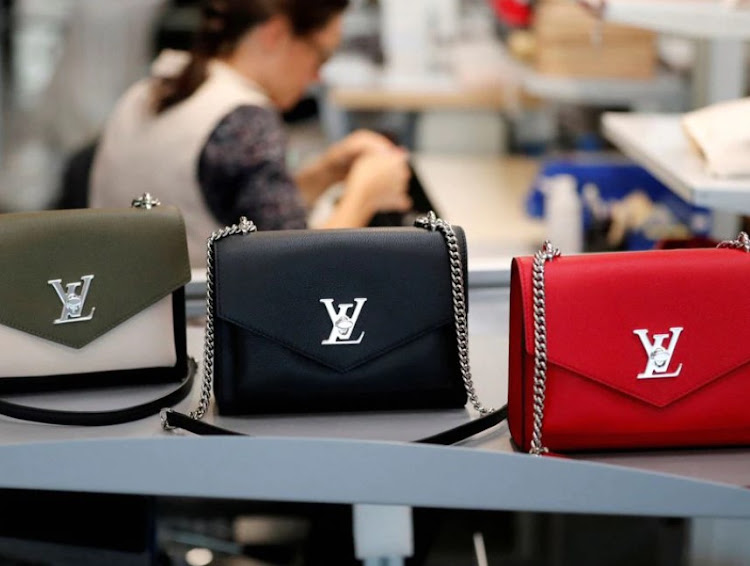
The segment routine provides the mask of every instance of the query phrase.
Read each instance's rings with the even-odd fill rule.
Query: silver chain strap
[[[462,258],[455,233],[451,225],[438,218],[431,212],[428,216],[419,218],[415,221],[415,225],[432,231],[440,231],[444,236],[448,248],[451,268],[451,280],[458,353],[462,377],[468,397],[475,409],[482,415],[494,412],[494,409],[484,407],[476,394],[470,370],[468,351],[468,326],[464,291]],[[237,234],[245,235],[257,231],[253,223],[242,217],[239,224],[230,226],[213,233],[207,243],[206,318],[203,363],[203,377],[200,401],[197,409],[188,415],[198,421],[205,416],[209,406],[212,393],[214,348],[214,283],[213,279],[214,243],[226,237]],[[171,428],[163,417],[162,425],[166,430]]]
[[[533,272],[534,349],[535,363],[533,393],[533,429],[530,454],[539,456],[550,451],[542,444],[542,433],[547,374],[547,346],[546,323],[545,274],[545,264],[561,254],[559,249],[553,247],[549,241],[545,241],[544,246],[534,255]],[[738,249],[750,254],[750,238],[746,232],[740,232],[736,240],[724,240],[718,244],[716,248],[725,248]]]
[[[213,232],[207,241],[206,295],[206,312],[205,335],[203,358],[203,376],[200,399],[197,409],[189,413],[189,417],[199,421],[204,417],[209,407],[212,393],[214,350],[214,277],[213,273],[214,255],[214,248],[216,242],[230,236],[238,234],[246,235],[257,231],[256,226],[245,217],[241,217],[239,223]],[[166,423],[166,419],[162,418],[162,427],[167,429],[173,428]]]
[[[447,245],[450,263],[451,281],[458,354],[461,373],[467,395],[475,410],[484,415],[494,412],[497,409],[485,407],[480,401],[476,393],[470,368],[468,349],[468,328],[462,258],[455,232],[450,224],[436,217],[435,212],[431,212],[426,216],[420,217],[415,220],[415,226],[442,233]]]
[[[538,456],[548,452],[547,448],[542,445],[542,433],[546,387],[547,369],[546,303],[545,292],[545,264],[561,254],[559,249],[553,247],[549,241],[545,241],[542,247],[534,256],[533,271],[533,305],[534,327],[534,352],[535,360],[533,394],[533,429],[530,454]]]

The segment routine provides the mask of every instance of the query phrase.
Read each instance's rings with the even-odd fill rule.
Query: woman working
[[[330,147],[320,159],[292,175],[285,166],[285,138],[279,112],[293,107],[317,78],[321,67],[340,43],[342,14],[349,0],[209,0],[204,7],[201,27],[192,53],[166,51],[154,62],[152,76],[132,86],[118,103],[105,128],[93,165],[90,201],[92,207],[127,206],[135,196],[148,192],[181,209],[187,226],[191,262],[196,268],[205,265],[205,241],[216,228],[235,223],[243,215],[254,221],[260,230],[306,228],[308,210],[329,186],[344,181],[344,191],[323,228],[363,227],[380,211],[407,211],[411,204],[407,194],[409,171],[405,152],[380,135],[360,130]]]

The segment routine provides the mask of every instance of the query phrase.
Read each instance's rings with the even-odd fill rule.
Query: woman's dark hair
[[[201,24],[196,36],[191,53],[191,60],[179,76],[171,78],[161,78],[157,84],[155,95],[155,111],[160,113],[191,96],[206,79],[208,62],[213,58],[231,52],[236,46],[239,40],[252,28],[279,14],[286,16],[290,21],[293,33],[298,36],[306,36],[325,27],[332,18],[348,8],[349,0],[203,0]]]

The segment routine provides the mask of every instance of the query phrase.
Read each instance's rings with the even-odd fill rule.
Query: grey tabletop
[[[208,412],[207,421],[250,434],[254,437],[203,437],[163,432],[157,416],[121,425],[95,428],[54,426],[5,419],[0,422],[0,487],[250,499],[257,500],[388,504],[443,507],[676,516],[750,517],[750,448],[592,454],[559,458],[539,458],[515,452],[504,424],[454,447],[421,446],[408,442],[477,417],[469,408],[461,410],[227,418]],[[470,292],[470,360],[478,392],[485,404],[499,406],[507,399],[508,288],[473,288]],[[40,406],[84,410],[113,408],[144,400],[164,392],[164,386],[132,390],[44,395],[15,399]],[[190,326],[188,333],[188,350],[199,360],[202,349],[202,327]],[[200,387],[197,382],[192,395],[175,408],[188,411],[196,405]]]

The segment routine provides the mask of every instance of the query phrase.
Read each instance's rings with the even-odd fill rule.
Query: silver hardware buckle
[[[418,217],[414,221],[415,227],[423,228],[432,231],[436,231],[438,226],[438,219],[434,211],[430,211],[427,215]]]
[[[139,208],[149,210],[153,208],[162,205],[159,199],[146,192],[142,196],[135,199],[131,202],[131,207],[135,208]]]

